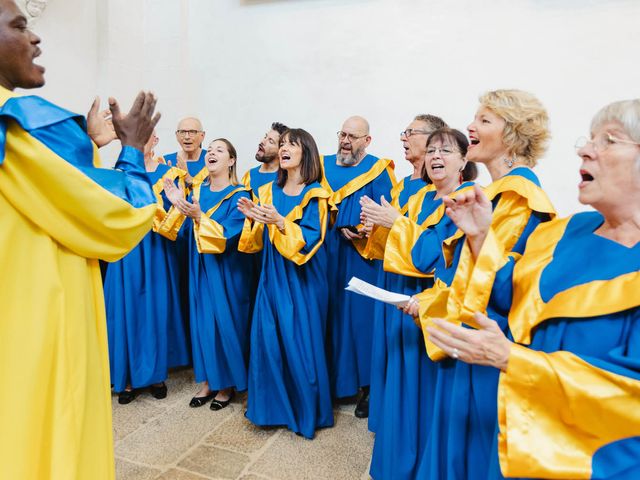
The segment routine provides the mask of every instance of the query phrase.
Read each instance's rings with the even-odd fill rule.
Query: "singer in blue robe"
[[[325,336],[329,288],[326,275],[328,261],[327,252],[323,245],[328,223],[328,193],[318,182],[306,184],[299,195],[289,196],[275,183],[265,184],[259,191],[260,203],[274,206],[285,219],[285,233],[272,224],[267,226],[247,219],[240,245],[241,250],[249,252],[262,251],[262,266],[252,321],[247,418],[257,425],[285,425],[291,430],[307,438],[313,438],[316,428],[333,426],[333,413],[325,349]]]
[[[498,394],[485,391],[497,411],[489,459],[494,463],[482,478],[580,478],[631,480],[640,475],[640,296],[640,227],[637,220],[640,209],[640,172],[637,167],[640,150],[640,99],[610,103],[599,111],[591,122],[590,139],[582,138],[575,145],[581,159],[579,201],[598,210],[541,224],[529,237],[523,256],[502,257],[501,240],[495,228],[496,208],[491,219],[489,201],[479,190],[459,204],[448,204],[461,229],[470,229],[469,240],[474,246],[472,253],[475,265],[504,264],[495,280],[502,287],[493,291],[494,310],[508,310],[508,336],[499,321],[478,312],[473,316],[474,328],[468,328],[440,318],[426,328],[433,345],[459,361],[499,372]],[[468,453],[461,460],[468,462],[474,457]]]
[[[428,354],[437,365],[430,432],[417,474],[419,478],[486,478],[490,463],[496,420],[495,400],[498,384],[498,371],[490,367],[466,364],[448,356],[430,342],[425,330],[433,317],[446,317],[459,324],[461,318],[464,324],[473,326],[473,312],[485,310],[506,331],[506,314],[491,298],[492,294],[504,288],[505,277],[495,265],[503,265],[509,255],[521,255],[529,236],[539,224],[554,216],[555,212],[533,171],[519,166],[486,188],[486,193],[494,208],[494,227],[500,240],[500,259],[489,265],[474,263],[461,231],[443,242],[446,267],[435,270],[435,286],[416,296],[420,299],[420,316]]]
[[[341,232],[341,227],[360,225],[360,198],[364,195],[379,202],[382,195],[390,202],[392,189],[396,182],[391,161],[368,154],[357,165],[347,167],[336,164],[336,155],[325,156],[323,160],[324,186],[332,192],[331,201],[339,209],[336,218],[327,234],[327,253],[331,261],[328,267],[329,284],[333,287],[330,292],[328,329],[330,350],[330,368],[333,395],[337,398],[355,396],[361,387],[368,387],[370,383],[372,336],[372,321],[374,310],[374,300],[343,290],[353,276],[374,284],[382,267],[380,260],[366,260],[361,254],[367,243],[366,238],[351,241],[345,238]]]
[[[469,143],[462,132],[445,127],[432,132],[427,140],[422,179],[431,183],[411,195],[393,194],[399,201],[389,207],[379,206],[363,200],[363,218],[376,225],[370,236],[370,241],[381,235],[383,241],[384,277],[390,290],[401,292],[412,297],[433,285],[434,271],[444,266],[441,243],[456,232],[457,227],[445,213],[443,197],[455,198],[471,188],[477,172],[475,164],[465,161]],[[405,313],[409,306],[401,310],[391,307],[384,308],[382,320],[385,329],[374,330],[374,350],[372,374],[371,399],[379,402],[368,419],[377,418],[376,433],[370,472],[373,479],[414,479],[428,436],[431,417],[431,405],[434,394],[433,388],[437,367],[426,355],[421,330],[415,326],[413,317]],[[381,370],[385,373],[380,392],[374,392],[376,374]]]
[[[156,233],[171,205],[162,194],[164,178],[181,179],[183,175],[180,169],[159,164],[154,172],[147,171],[157,199],[157,210],[154,219],[154,230],[146,235],[136,248],[119,261],[109,264],[104,284],[109,348],[111,382],[116,392],[123,392],[128,385],[135,389],[166,381],[169,368],[189,364],[189,348],[187,343],[179,300],[178,265],[173,241]]]
[[[372,352],[368,427],[370,431],[375,432],[378,420],[378,416],[382,403],[386,375],[387,349],[387,333],[392,324],[386,320],[388,315],[392,315],[397,308],[377,301],[374,305],[374,315],[372,325]],[[413,179],[409,175],[396,184],[391,191],[391,204],[406,216],[409,199],[423,188],[433,189],[420,177]],[[364,258],[383,260],[389,230],[382,227],[375,226],[369,237],[364,253]],[[390,273],[380,268],[375,284],[391,291],[404,293],[404,289],[398,290],[398,282],[390,279],[401,276],[394,273]],[[420,292],[429,286],[420,281],[421,288],[416,291],[412,291],[409,295]]]
[[[242,178],[242,182],[246,187],[250,189],[254,196],[257,198],[259,188],[268,183],[275,181],[277,177],[277,170],[273,172],[261,172],[260,170],[261,166],[259,165],[247,171]]]

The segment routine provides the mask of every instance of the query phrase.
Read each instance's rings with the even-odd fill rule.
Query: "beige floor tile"
[[[210,446],[199,446],[178,464],[179,467],[191,471],[212,477],[232,480],[237,478],[251,460],[248,456]]]
[[[169,470],[155,480],[208,480],[212,477],[203,476],[195,473],[173,468]]]
[[[234,403],[222,411],[212,412],[205,406],[198,408],[193,408],[178,403],[116,444],[116,455],[131,460],[151,465],[168,466],[176,462],[187,450],[201,441],[206,434],[210,432],[230,415],[242,408]]]
[[[373,441],[373,436],[367,430],[366,422],[347,414],[336,413],[336,424],[333,428],[317,431],[315,440],[307,440],[285,431],[276,439],[250,468],[250,472],[282,480],[324,479],[329,480],[350,480],[360,478],[366,473]]]
[[[247,420],[242,413],[231,417],[217,428],[214,432],[205,439],[205,443],[232,450],[243,453],[251,453],[261,449],[265,444],[277,431],[276,429],[265,429],[257,427]]]
[[[130,480],[151,480],[156,478],[162,471],[157,469],[143,466],[132,463],[120,458],[116,458],[116,478]]]
[[[155,400],[151,401],[138,397],[131,403],[126,405],[119,405],[117,401],[117,394],[112,396],[113,414],[114,441],[117,442],[139,428],[153,418],[166,411],[167,405],[161,400]]]

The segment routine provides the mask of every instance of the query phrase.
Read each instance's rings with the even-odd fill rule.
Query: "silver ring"
[[[456,348],[454,348],[452,352],[452,358],[457,359],[459,358],[459,350]]]

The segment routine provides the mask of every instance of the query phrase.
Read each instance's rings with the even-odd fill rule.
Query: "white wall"
[[[492,2],[412,0],[122,0],[101,1],[53,0],[38,27],[42,27],[45,49],[59,49],[45,59],[56,64],[49,65],[48,84],[70,82],[67,98],[49,86],[56,99],[68,104],[89,99],[91,90],[117,95],[128,101],[138,88],[152,88],[159,96],[163,118],[159,130],[161,152],[176,150],[173,133],[177,119],[188,114],[202,117],[209,139],[224,135],[235,144],[240,155],[240,171],[252,166],[257,143],[273,120],[305,128],[314,135],[322,152],[334,152],[336,144],[335,134],[344,118],[355,113],[369,118],[374,139],[370,152],[396,159],[400,177],[409,171],[403,160],[398,135],[416,113],[440,114],[452,126],[465,129],[477,106],[477,97],[487,89],[518,88],[534,92],[549,109],[553,137],[549,151],[536,170],[558,209],[563,215],[581,208],[576,200],[579,160],[572,149],[576,137],[587,134],[590,118],[605,102],[638,96],[640,69],[635,66],[640,38],[640,3],[636,0],[496,0]],[[92,8],[100,11],[93,25],[97,39],[91,47],[91,26],[79,26],[78,17],[89,18]],[[79,72],[70,79],[61,71]],[[73,42],[74,30],[81,42]]]

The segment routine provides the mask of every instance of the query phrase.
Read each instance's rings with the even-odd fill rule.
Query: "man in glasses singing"
[[[331,343],[331,378],[334,398],[354,397],[362,389],[360,398],[356,406],[355,415],[360,418],[367,418],[370,377],[370,366],[372,337],[371,320],[373,316],[374,300],[345,291],[344,287],[353,276],[374,284],[381,266],[380,260],[367,260],[361,255],[366,245],[366,239],[360,223],[360,199],[363,195],[379,200],[382,195],[391,200],[390,192],[396,181],[391,160],[377,157],[367,153],[371,138],[368,121],[361,116],[352,116],[346,120],[338,132],[338,153],[323,157],[324,184],[332,193],[332,199],[338,208],[337,218],[327,233],[326,243],[331,261],[328,269],[331,288],[328,326]]]
[[[181,120],[178,124],[176,131],[176,138],[180,146],[180,150],[176,152],[164,155],[164,160],[171,165],[185,170],[188,174],[185,180],[188,185],[192,184],[194,180],[197,176],[205,167],[204,159],[207,151],[202,146],[205,136],[205,132],[201,122],[198,118],[192,117],[188,117]],[[206,169],[203,177],[207,175]]]

